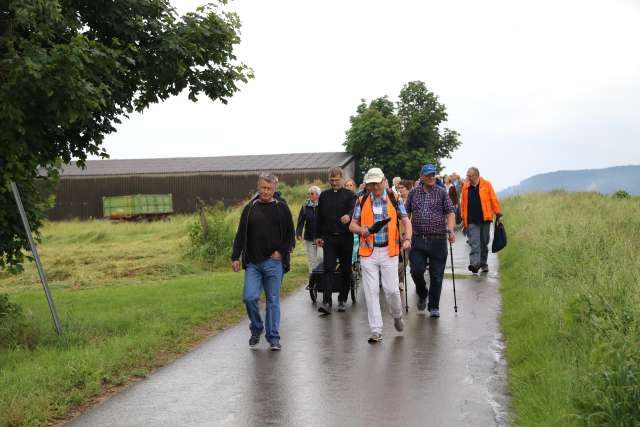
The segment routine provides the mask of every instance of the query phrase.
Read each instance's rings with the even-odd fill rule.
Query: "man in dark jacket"
[[[351,277],[351,264],[354,240],[352,234],[348,228],[357,198],[352,191],[343,188],[343,172],[341,168],[335,167],[329,170],[329,180],[331,188],[322,192],[319,199],[316,233],[316,243],[323,248],[324,255],[323,264],[324,271],[323,290],[323,302],[318,310],[324,314],[330,314],[332,303],[332,291],[334,287],[334,273],[336,269],[336,260],[339,259],[341,268],[342,284],[338,298],[338,311],[345,311],[345,305],[349,292]]]
[[[262,331],[266,328],[266,337],[270,344],[271,350],[281,350],[279,330],[280,314],[280,288],[284,272],[289,270],[288,261],[294,245],[294,230],[292,216],[287,204],[281,200],[274,198],[278,178],[269,174],[261,174],[258,180],[259,197],[246,205],[242,212],[239,225],[233,246],[232,261],[232,270],[239,273],[241,266],[245,269],[243,299],[250,322],[251,336],[249,342],[249,347],[255,347],[259,342]],[[259,310],[259,297],[263,287],[266,298],[266,320],[264,325]]]

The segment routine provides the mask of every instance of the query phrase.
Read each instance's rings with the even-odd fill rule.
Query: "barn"
[[[324,153],[303,153],[268,155],[178,158],[89,160],[83,170],[73,162],[64,168],[55,195],[55,205],[48,214],[51,220],[102,218],[102,197],[138,194],[172,194],[174,213],[190,213],[196,210],[196,197],[208,203],[221,201],[228,205],[242,201],[255,191],[257,177],[262,171],[276,174],[281,181],[291,185],[318,180],[326,181],[328,169],[334,166],[343,167],[347,178],[354,176],[355,162],[353,155],[343,152],[328,152]]]

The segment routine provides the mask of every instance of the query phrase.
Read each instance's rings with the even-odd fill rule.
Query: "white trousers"
[[[322,247],[318,247],[313,241],[304,240],[305,254],[306,252],[308,263],[309,273],[311,273],[314,268],[323,263],[323,251]]]
[[[380,282],[380,278],[390,312],[393,318],[398,318],[402,317],[402,305],[399,288],[398,267],[398,256],[390,257],[388,254],[388,247],[374,247],[372,255],[368,257],[360,257],[360,262],[363,280],[363,290],[367,307],[369,325],[372,333],[382,333],[383,323],[379,297]]]

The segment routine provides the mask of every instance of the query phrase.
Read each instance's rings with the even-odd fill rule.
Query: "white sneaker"
[[[379,333],[372,333],[370,337],[368,338],[368,342],[371,344],[377,343],[381,341],[382,341],[382,335]]]

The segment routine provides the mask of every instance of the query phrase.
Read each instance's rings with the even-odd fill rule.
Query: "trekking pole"
[[[408,313],[408,285],[407,280],[406,269],[407,263],[406,265],[407,260],[406,256],[406,251],[402,250],[403,264],[403,273],[404,283],[405,303],[405,312]]]
[[[453,245],[450,241],[450,247],[451,265],[453,282],[454,302],[454,309],[457,314],[457,310],[458,311],[456,294],[455,281],[454,263],[453,254],[453,249],[452,247]]]

